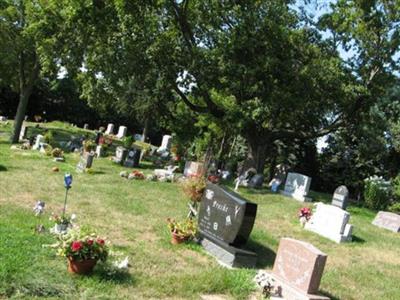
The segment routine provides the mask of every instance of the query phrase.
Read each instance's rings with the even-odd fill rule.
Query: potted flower
[[[183,186],[182,187],[184,192],[194,203],[202,201],[201,200],[201,198],[204,191],[206,187],[206,183],[203,177],[191,177],[183,182]]]
[[[171,243],[174,244],[179,244],[189,240],[195,237],[197,230],[197,226],[195,222],[191,219],[188,218],[181,222],[178,222],[174,219],[168,218],[167,221],[168,227],[172,237],[171,238]]]
[[[68,261],[68,271],[72,273],[83,274],[91,273],[98,260],[106,261],[109,251],[108,247],[104,239],[93,233],[89,234],[83,233],[79,230],[71,230],[69,233],[62,237],[61,241],[58,246],[58,254],[67,257]]]
[[[62,233],[66,233],[69,227],[71,227],[72,223],[76,216],[73,214],[70,216],[64,214],[64,215],[51,214],[50,221],[54,221],[55,223],[54,229],[53,229],[55,234],[56,232],[57,234]]]
[[[311,209],[307,207],[304,207],[300,209],[298,215],[300,223],[303,226],[303,228],[306,223],[311,217],[312,213]]]
[[[82,144],[83,144],[84,153],[85,152],[90,152],[95,151],[96,145],[94,141],[89,139],[88,140],[84,140]]]

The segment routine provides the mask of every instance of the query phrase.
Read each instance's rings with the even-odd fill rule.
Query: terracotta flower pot
[[[68,257],[68,270],[70,273],[83,274],[88,274],[92,272],[97,262],[97,260],[93,259],[84,260],[80,261],[76,260],[72,260],[72,259]]]
[[[172,232],[171,235],[172,233],[171,243],[177,245],[175,244],[180,244],[184,242],[189,238],[185,237],[182,237],[182,236]]]

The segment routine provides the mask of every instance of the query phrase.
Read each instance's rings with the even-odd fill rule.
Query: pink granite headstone
[[[400,215],[393,213],[389,212],[379,211],[372,223],[373,225],[390,230],[394,232],[400,232]]]
[[[321,279],[327,258],[327,255],[322,252],[312,245],[305,242],[289,238],[281,238],[273,269],[273,274],[275,276],[286,284],[295,288],[307,294],[316,294],[318,291]]]

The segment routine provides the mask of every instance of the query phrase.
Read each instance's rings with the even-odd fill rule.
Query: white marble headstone
[[[42,135],[37,135],[36,138],[34,146],[31,148],[34,150],[40,150],[40,146],[42,142],[43,144],[44,136]]]
[[[320,202],[316,204],[316,209],[310,220],[305,224],[305,228],[309,230],[313,231],[327,238],[339,243],[347,241],[351,241],[351,237],[352,225],[348,224],[350,218],[350,214],[344,210],[338,207],[332,205],[328,205]]]
[[[114,124],[110,123],[109,125],[108,123],[107,129],[105,133],[108,134],[113,134],[114,132]]]
[[[126,136],[127,129],[128,128],[124,126],[120,126],[118,131],[117,138],[122,138]]]
[[[168,135],[164,135],[162,139],[162,142],[160,147],[161,149],[165,149],[169,151],[171,147],[172,141],[172,136]]]

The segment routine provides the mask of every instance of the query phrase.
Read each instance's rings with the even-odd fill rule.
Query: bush
[[[395,203],[390,206],[389,206],[388,210],[394,213],[400,214],[400,202],[397,202]]]
[[[64,153],[63,152],[60,148],[54,148],[51,153],[51,156],[56,158],[61,157],[63,157]]]
[[[122,140],[123,145],[125,148],[129,149],[131,148],[133,143],[134,143],[134,138],[131,136],[126,136],[128,137],[124,137]]]
[[[83,147],[85,152],[88,152],[95,151],[96,147],[96,143],[92,140],[88,139],[88,140],[83,141]]]
[[[364,180],[365,185],[364,186],[364,196],[366,207],[377,210],[383,210],[387,208],[390,202],[392,194],[392,190],[391,186],[390,181],[386,181],[381,177],[376,176],[372,176]]]
[[[46,132],[44,136],[44,139],[45,143],[52,145],[54,144],[54,136],[52,131],[50,130]]]

